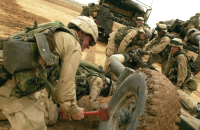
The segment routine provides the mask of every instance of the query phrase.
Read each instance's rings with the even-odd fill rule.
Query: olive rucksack
[[[130,29],[136,29],[130,26],[126,26],[128,27],[123,27],[119,29],[118,30],[115,37],[114,42],[119,45],[123,39],[127,34],[127,31]]]
[[[26,26],[25,29],[15,33],[6,39],[3,44],[4,67],[9,73],[15,75],[16,81],[17,86],[13,90],[17,97],[25,96],[31,94],[44,88],[48,85],[53,91],[53,87],[50,83],[52,78],[58,75],[57,71],[59,67],[59,57],[51,52],[55,50],[56,44],[54,38],[54,32],[59,31],[63,31],[71,34],[77,39],[74,33],[69,30],[66,26],[59,21],[51,22],[38,25],[36,20],[33,26]],[[41,65],[37,62],[40,55],[45,62],[45,66],[41,67]],[[50,77],[50,82],[47,79]]]
[[[40,63],[39,65],[38,60],[39,55],[43,58],[47,66],[51,66],[57,63],[58,61],[58,57],[52,53],[51,52],[55,50],[56,44],[53,35],[55,31],[62,31],[67,32],[74,36],[76,38],[75,34],[69,30],[66,26],[59,21],[51,22],[38,25],[39,24],[35,21],[34,25],[32,26],[26,26],[25,29],[15,33],[7,38],[7,39],[4,43],[3,47],[4,63],[4,67],[9,73],[13,74],[18,71],[35,68],[40,67]],[[47,33],[41,33],[46,30],[48,30]]]

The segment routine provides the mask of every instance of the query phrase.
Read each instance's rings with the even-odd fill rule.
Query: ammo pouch
[[[40,68],[31,69],[15,73],[16,81],[17,85],[13,90],[15,93],[17,97],[25,96],[33,93],[37,91],[41,90],[46,87],[47,83],[50,87],[52,87],[50,83],[48,83],[47,78],[47,72],[48,68],[47,67],[43,68],[40,67]]]
[[[4,59],[4,66],[7,71],[12,74],[13,74],[16,72],[23,70],[36,68],[40,67],[40,63],[39,65],[38,60],[39,55],[42,57],[45,62],[46,66],[52,66],[57,65],[59,61],[59,57],[51,53],[49,47],[47,40],[44,34],[45,33],[38,33],[31,37],[30,37],[22,39],[17,39],[9,38],[8,37],[7,42],[4,43],[3,51]]]

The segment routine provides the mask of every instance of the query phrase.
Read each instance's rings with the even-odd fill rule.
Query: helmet
[[[179,47],[181,49],[183,49],[183,43],[181,39],[179,38],[173,38],[170,42],[171,47],[172,46]]]
[[[140,22],[144,23],[144,18],[142,17],[137,17],[136,20],[136,22]]]
[[[164,21],[158,21],[160,22],[156,23],[156,25],[161,24],[165,24]]]
[[[88,5],[89,7],[94,6],[95,6],[95,3],[88,3]]]
[[[200,18],[200,12],[197,12],[195,15],[195,16],[199,16]]]
[[[139,32],[144,33],[147,38],[149,39],[150,38],[152,33],[150,29],[146,28],[142,28],[144,29],[140,29]]]
[[[69,22],[68,25],[69,28],[73,26],[75,26],[81,30],[83,30],[81,31],[87,34],[90,34],[93,40],[93,43],[90,43],[90,46],[94,46],[96,44],[98,35],[98,29],[96,23],[89,18],[90,17],[83,16],[80,16],[76,17]]]
[[[166,24],[158,24],[156,28],[154,29],[158,31],[162,31],[167,32],[167,28]]]

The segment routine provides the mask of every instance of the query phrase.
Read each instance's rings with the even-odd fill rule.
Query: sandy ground
[[[38,21],[39,25],[41,23],[59,20],[60,21],[67,25],[68,22],[75,17],[79,15],[82,9],[81,6],[74,5],[66,1],[62,0],[7,0],[0,0],[0,38],[5,38],[14,33],[22,29],[27,25],[33,25],[34,21]],[[48,127],[48,130],[55,130],[53,129],[61,130],[59,129],[68,130],[96,130],[98,126],[91,124],[88,118],[87,118],[82,121],[71,121],[71,122],[63,120],[58,120],[57,124]],[[99,66],[100,65],[104,66],[105,58],[105,51],[106,43],[104,42],[100,42],[98,41],[96,45],[88,50],[88,49],[83,52],[82,54],[82,58]],[[200,86],[197,91],[192,94],[192,97],[198,102],[200,102]],[[6,130],[10,126],[8,122],[4,121],[5,122],[0,122],[0,130]],[[105,102],[109,102],[110,96],[109,98],[105,98],[101,97],[100,102],[100,103]],[[160,70],[160,65],[158,64],[154,64],[155,67],[159,70]],[[195,76],[198,80],[200,83],[200,78],[199,74]],[[145,60],[149,57],[145,57],[144,60]]]

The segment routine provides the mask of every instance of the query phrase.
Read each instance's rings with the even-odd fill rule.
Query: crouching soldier
[[[198,87],[198,83],[196,79],[193,76],[191,72],[191,69],[189,64],[189,60],[186,54],[183,49],[183,44],[182,40],[178,38],[175,38],[170,41],[171,50],[166,67],[166,68],[163,74],[174,84],[174,86],[177,90],[179,96],[180,96],[182,104],[185,104],[186,107],[192,110],[196,105],[197,104],[190,96],[192,92],[192,91],[196,91]]]
[[[59,110],[66,114],[67,114],[67,119],[80,120],[84,118],[84,109],[77,106],[76,97],[76,91],[75,78],[76,72],[80,62],[81,56],[81,52],[85,49],[96,44],[98,33],[97,25],[89,18],[84,16],[80,16],[71,20],[68,25],[68,29],[66,26],[62,27],[53,26],[46,30],[50,37],[51,43],[49,41],[47,44],[47,39],[43,33],[37,33],[34,35],[37,40],[36,44],[43,44],[40,46],[36,46],[40,52],[39,59],[32,62],[35,58],[34,59],[30,56],[31,63],[35,64],[36,68],[31,68],[24,70],[17,71],[13,73],[11,78],[7,80],[7,82],[0,87],[0,108],[3,112],[6,117],[9,121],[11,125],[14,130],[46,130],[47,128],[46,124],[55,124],[57,120],[58,116],[57,104],[61,105],[60,106]],[[53,86],[57,86],[57,99],[53,94],[52,96],[56,104],[52,103],[46,102],[46,97],[38,90],[40,90],[48,86],[52,88],[50,92],[54,91]],[[25,61],[22,63],[15,60],[24,59],[25,55],[21,58],[15,59],[11,58],[11,63],[16,62],[15,66],[19,65],[24,66]],[[54,59],[58,59],[58,64],[52,67],[56,69],[49,69],[53,64],[49,64],[47,67],[47,63],[56,60]],[[11,48],[7,48],[8,55],[4,55],[4,65],[6,69],[6,56],[8,57],[12,50],[12,46]],[[16,42],[22,44],[16,44],[20,46],[21,45],[29,45],[29,42],[23,43],[24,40],[18,40]],[[38,25],[36,23],[33,27],[26,31],[30,31],[34,32],[34,29],[38,29]],[[8,43],[12,44],[15,39],[11,39],[11,41],[5,44],[9,45]],[[19,50],[21,52],[25,52],[28,48]],[[3,48],[4,53],[6,54],[6,45]],[[39,25],[39,29],[42,29],[43,24]],[[56,29],[60,30],[54,32],[51,30]],[[49,58],[52,56],[58,57],[56,58]],[[17,51],[16,46],[13,51]],[[30,42],[31,47],[34,45]],[[59,81],[57,82],[54,85],[54,81]],[[50,60],[47,61],[48,57]],[[12,69],[7,71],[14,70]],[[58,25],[62,25],[61,23]],[[7,66],[8,68],[11,66]]]
[[[144,46],[144,51],[148,51],[147,52],[143,52],[143,50],[142,50],[139,52],[145,54],[150,55],[150,56],[147,61],[147,64],[148,62],[151,66],[154,63],[160,63],[161,65],[161,71],[163,72],[166,65],[168,56],[170,52],[170,46],[169,48],[170,39],[167,32],[167,26],[164,24],[158,24],[156,28],[154,29],[156,29],[158,33],[154,39],[153,39]]]
[[[112,88],[114,84],[114,82],[107,77],[105,75],[102,69],[94,64],[86,61],[85,60],[81,60],[76,75],[76,83],[77,87],[76,89],[77,99],[79,99],[83,96],[85,95],[89,95],[89,110],[92,111],[97,110],[99,107],[99,98],[100,94],[106,97],[109,95],[110,90],[106,91],[105,92],[106,88]]]
[[[87,95],[89,95],[89,111],[94,111],[98,110],[99,106],[99,101],[100,95],[105,97],[110,96],[113,94],[116,89],[115,82],[110,79],[111,78],[106,77],[102,69],[94,64],[91,63],[84,60],[81,60],[76,75],[76,90],[77,100],[79,100],[82,96]],[[95,124],[97,124],[94,122],[99,122],[99,120],[98,116],[89,116],[90,120]]]
[[[115,31],[111,33],[109,39],[108,38],[108,43],[106,47],[105,54],[106,54],[106,58],[105,65],[107,64],[108,60],[109,57],[115,53],[121,53],[119,54],[131,52],[133,47],[136,46],[138,46],[138,41],[140,40],[144,40],[149,38],[151,34],[149,31],[149,30],[144,31],[144,29],[141,29],[139,30],[135,28],[131,27],[123,27],[119,29],[117,30],[119,31]]]

